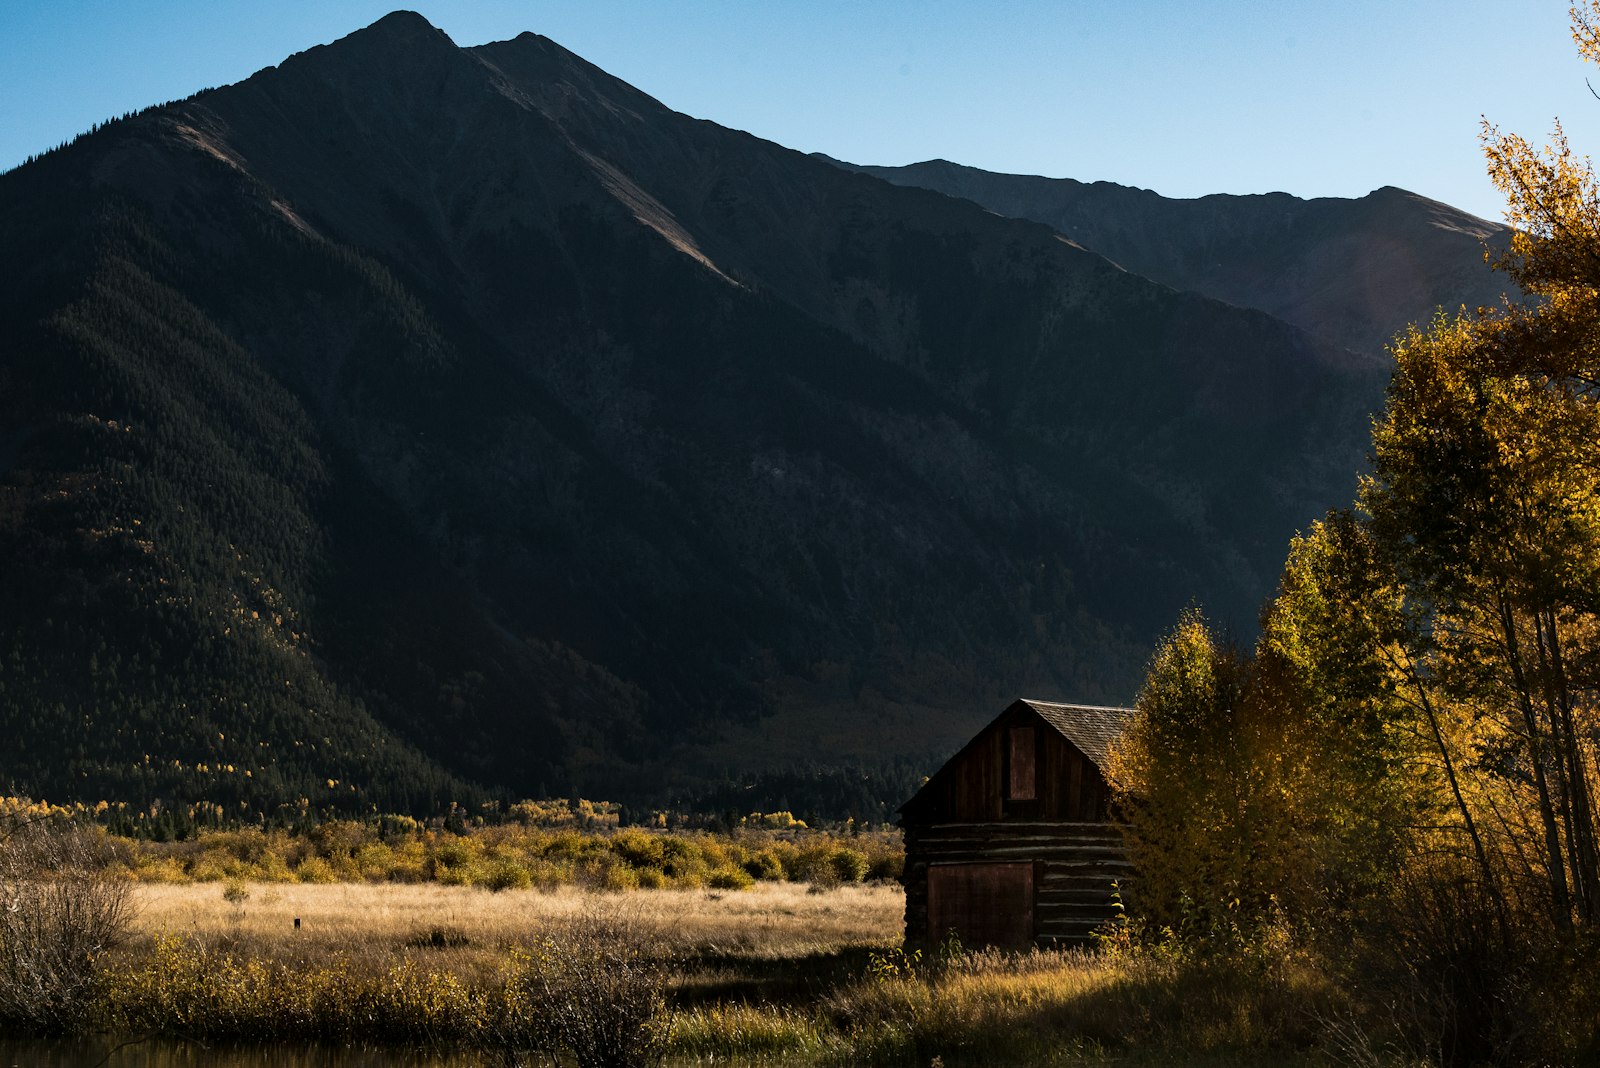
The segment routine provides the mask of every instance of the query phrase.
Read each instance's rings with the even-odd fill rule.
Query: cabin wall
[[[1104,822],[1107,818],[1109,792],[1101,774],[1085,756],[1053,730],[1044,729],[1044,744],[1041,748],[1039,778],[1041,785],[1041,818],[1075,822]]]
[[[905,827],[907,864],[902,880],[906,893],[906,941],[921,946],[942,941],[946,933],[929,929],[929,870],[941,865],[1006,866],[1032,864],[1032,942],[1043,945],[1086,941],[1094,930],[1114,917],[1113,896],[1115,886],[1125,886],[1132,873],[1116,826],[1102,822],[1045,820],[1009,820],[909,824]],[[1011,885],[1013,880],[984,878],[984,868],[974,868],[962,878],[941,878],[941,886],[978,888]],[[941,905],[941,911],[950,916],[983,907],[984,901],[962,906]],[[984,931],[1015,930],[1003,923],[989,923],[979,929],[980,939]],[[1007,897],[1001,907],[1016,909]],[[1015,944],[1008,932],[1004,944]]]
[[[1040,819],[1074,822],[1105,820],[1109,793],[1100,772],[1082,753],[1030,710],[1020,709],[999,717],[948,762],[904,811],[907,822],[931,823],[1015,819]],[[1033,731],[1030,757],[1033,762],[1032,796],[1018,801],[1011,796],[1016,784],[1029,782],[1029,775],[1016,773],[1010,764],[1019,747],[1012,742],[1011,732],[1018,729]]]

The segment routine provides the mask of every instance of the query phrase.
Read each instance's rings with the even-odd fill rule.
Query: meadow
[[[495,892],[480,888],[430,884],[246,884],[241,895],[233,883],[145,884],[134,888],[132,939],[136,945],[174,936],[267,959],[368,958],[422,958],[469,972],[509,947],[596,924],[630,932],[640,945],[671,960],[797,960],[897,945],[904,897],[894,884],[843,885],[824,890],[808,884],[770,883],[739,891],[667,889],[634,893],[605,893],[569,886],[547,891]]]
[[[497,823],[426,824],[400,817],[281,826],[197,827],[178,841],[127,837],[87,823],[87,813],[12,804],[0,888],[25,902],[0,920],[0,1032],[54,1032],[262,1047],[306,1043],[452,1053],[494,1064],[613,1065],[747,1063],[798,1065],[1284,1064],[1322,1058],[1342,1047],[1376,1063],[1352,1019],[1346,989],[1309,956],[1269,942],[1226,956],[1198,958],[1122,929],[1079,949],[1004,953],[949,944],[917,950],[902,947],[904,898],[897,879],[903,859],[897,830],[865,827],[808,828],[788,816],[752,816],[725,830],[623,826],[579,805]]]
[[[1307,1058],[1336,1009],[1337,993],[1316,971],[1273,963],[1205,974],[1168,960],[1086,950],[1008,954],[948,946],[922,954],[900,949],[903,896],[894,884],[830,885],[767,882],[744,890],[674,889],[620,893],[574,887],[504,891],[436,884],[298,884],[193,882],[134,886],[131,937],[106,966],[104,1015],[115,1030],[222,1041],[318,1040],[477,1050],[490,1059],[529,1057],[552,1041],[509,1019],[521,996],[624,1016],[654,1051],[677,1063],[884,1064],[1279,1064]],[[635,1063],[621,1056],[586,1063]]]

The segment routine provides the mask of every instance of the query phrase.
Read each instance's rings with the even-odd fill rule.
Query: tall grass
[[[757,995],[703,1002],[673,998],[674,970],[685,966],[642,949],[634,934],[599,924],[582,937],[497,951],[495,967],[464,974],[414,958],[374,968],[372,962],[336,956],[316,962],[260,961],[188,939],[169,938],[110,969],[100,1023],[121,1033],[166,1034],[206,1040],[258,1041],[303,1040],[481,1050],[500,1058],[560,1055],[581,1066],[642,1065],[661,1058],[709,1063],[908,1065],[1076,1064],[1090,1062],[1177,1063],[1208,1056],[1220,1063],[1291,1063],[1305,1058],[1316,1037],[1314,1008],[1334,995],[1315,982],[1288,985],[1256,973],[1186,974],[1169,963],[1125,961],[1085,953],[967,954],[929,972],[889,978],[863,972],[810,998],[766,1000]]]
[[[148,952],[116,962],[107,969],[94,1022],[114,1032],[236,1042],[315,1041],[487,1051],[509,1064],[533,1054],[569,1055],[580,1068],[629,1068],[654,1062],[668,1032],[659,964],[639,954],[627,938],[603,936],[514,948],[499,955],[496,969],[473,978],[405,959],[378,970],[339,956],[313,963],[255,959],[175,935],[159,939]]]
[[[1070,1062],[1128,1049],[1161,1050],[1173,1058],[1212,1054],[1292,1056],[1310,1049],[1320,1040],[1319,1020],[1340,998],[1328,979],[1310,967],[1264,967],[1241,961],[1198,966],[1150,957],[1129,957],[1079,950],[1004,954],[993,951],[962,953],[913,969],[875,970],[873,976],[835,991],[824,1004],[828,1017],[862,1061],[874,1063],[924,1063],[936,1055],[946,1064]]]

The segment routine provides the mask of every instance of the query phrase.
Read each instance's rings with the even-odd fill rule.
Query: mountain
[[[1045,223],[1070,239],[1149,279],[1243,307],[1257,308],[1335,344],[1365,353],[1379,353],[1408,323],[1426,323],[1441,305],[1447,312],[1497,304],[1509,281],[1488,268],[1484,253],[1505,248],[1508,228],[1399,188],[1384,187],[1358,199],[1324,198],[1305,200],[1282,193],[1171,199],[1147,190],[1113,184],[995,173],[938,160],[899,167],[838,165],[901,185],[925,188],[972,201],[1002,215]]]
[[[1247,636],[1292,532],[1349,494],[1385,366],[1269,315],[1155,282],[1032,223],[926,190],[902,188],[673,111],[538,35],[462,49],[418,15],[403,12],[239,82],[109,124],[0,178],[0,554],[0,788],[48,795],[416,809],[491,796],[572,793],[649,800],[763,772],[849,806],[892,799],[1014,694],[1104,702],[1130,699],[1154,639],[1192,602]]]

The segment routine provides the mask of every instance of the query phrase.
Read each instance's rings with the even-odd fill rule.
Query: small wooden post
[[[294,929],[295,931],[299,931],[301,927],[301,921],[299,917],[295,917],[293,921]]]

